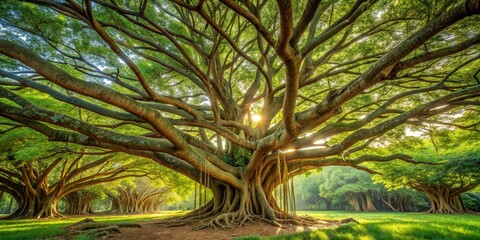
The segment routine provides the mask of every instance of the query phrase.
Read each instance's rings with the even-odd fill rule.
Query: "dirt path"
[[[112,235],[112,239],[119,240],[177,240],[175,239],[184,240],[200,240],[204,239],[227,240],[234,239],[241,236],[274,236],[297,232],[317,229],[314,227],[310,227],[306,229],[303,227],[285,225],[281,228],[270,225],[266,223],[260,222],[249,224],[243,227],[223,230],[209,229],[205,229],[196,231],[192,230],[193,226],[171,227],[167,227],[162,224],[158,224],[153,221],[141,222],[142,228],[122,228],[122,233]]]

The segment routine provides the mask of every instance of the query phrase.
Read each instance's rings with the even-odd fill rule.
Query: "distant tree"
[[[76,191],[72,192],[64,196],[65,203],[66,205],[63,214],[74,215],[81,215],[90,214],[94,213],[92,203],[93,200],[99,196],[99,194],[93,191],[85,189],[83,189]]]
[[[322,178],[319,177],[319,173],[315,170],[311,172],[308,172],[306,176],[303,175],[295,177],[295,197],[297,209],[302,210],[323,210],[346,209],[342,204],[336,204],[332,203],[332,199],[326,198],[320,196],[318,186],[321,184]]]
[[[154,213],[159,211],[162,206],[166,204],[168,194],[172,191],[171,187],[165,185],[161,186],[156,185],[151,181],[145,178],[136,178],[129,184],[125,182],[118,184],[113,190],[105,192],[112,203],[112,208],[108,211],[122,214],[141,213]]]
[[[389,170],[384,170],[384,175],[377,177],[383,182],[392,187],[397,186],[407,186],[419,191],[424,192],[428,197],[431,203],[430,213],[454,213],[469,212],[461,198],[461,194],[470,191],[480,184],[480,152],[475,152],[459,153],[454,155],[438,157],[434,156],[430,157],[441,160],[447,160],[447,162],[438,166],[426,166],[422,165],[412,166],[396,166]]]
[[[377,210],[373,200],[374,194],[380,190],[382,186],[380,184],[374,185],[371,179],[371,175],[363,171],[351,168],[333,167],[327,167],[320,176],[321,182],[319,186],[319,192],[320,196],[331,199],[335,203],[339,203],[345,201],[349,203],[356,211],[364,211],[368,212]]]
[[[295,176],[319,167],[337,165],[357,167],[368,161],[389,161],[396,159],[413,162],[412,158],[395,151],[382,155],[367,154],[364,149],[373,143],[386,142],[384,134],[409,124],[436,121],[440,124],[451,124],[472,129],[476,124],[465,124],[465,118],[478,117],[479,113],[471,109],[479,104],[480,82],[477,69],[480,35],[478,29],[480,0],[440,1],[384,0],[314,0],[296,1],[170,0],[116,1],[94,0],[72,1],[42,0],[3,0],[0,5],[0,113],[2,126],[23,125],[46,135],[50,141],[72,143],[149,158],[196,181],[204,194],[209,188],[214,197],[182,221],[206,220],[201,227],[229,227],[260,219],[275,224],[308,221],[289,214],[272,192]],[[447,121],[437,116],[461,115]],[[282,200],[293,194],[282,191]]]
[[[16,204],[14,199],[11,195],[6,192],[1,191],[0,196],[1,196],[0,201],[0,214],[11,214],[16,207]]]
[[[387,166],[378,165],[378,170],[383,174],[374,176],[375,181],[384,183],[390,189],[406,186],[425,193],[428,197],[431,203],[430,213],[456,213],[469,212],[464,203],[461,197],[462,194],[474,189],[480,184],[480,154],[478,133],[473,133],[446,131],[440,131],[436,137],[432,136],[431,140],[425,140],[414,149],[417,153],[412,153],[417,159],[421,159],[440,164],[438,165],[407,165],[397,162]],[[463,139],[466,138],[470,140],[462,143],[459,138]]]
[[[295,189],[297,195],[296,199],[300,206],[311,206],[310,210],[323,210],[344,209],[349,205],[356,211],[418,211],[428,207],[425,196],[422,194],[410,189],[400,189],[389,191],[380,183],[375,183],[371,180],[372,175],[364,171],[351,168],[335,167],[324,167],[321,172],[314,172],[305,177],[297,177]],[[302,201],[304,205],[301,205]]]
[[[128,177],[148,175],[147,170],[153,175],[155,170],[147,166],[152,166],[149,159],[133,158],[125,154],[111,153],[89,149],[78,149],[78,152],[63,148],[59,144],[46,142],[44,136],[23,127],[0,135],[0,190],[9,193],[15,200],[18,206],[16,211],[9,216],[9,218],[27,218],[31,217],[38,218],[60,216],[56,208],[58,201],[62,198],[72,193],[97,184],[109,182]]]

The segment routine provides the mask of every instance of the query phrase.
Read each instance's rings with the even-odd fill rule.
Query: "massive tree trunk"
[[[41,181],[37,184],[31,184],[35,182],[30,180],[29,178],[25,177],[21,183],[10,182],[9,192],[17,204],[16,210],[6,218],[14,219],[23,218],[48,218],[61,216],[57,210],[58,197],[57,196],[57,191],[49,191],[48,186],[45,182]]]
[[[224,227],[241,226],[250,221],[261,220],[276,225],[287,223],[308,225],[316,223],[316,220],[297,216],[295,214],[295,204],[292,176],[288,176],[284,167],[277,167],[276,163],[264,168],[251,179],[244,178],[243,183],[239,189],[231,184],[213,179],[203,178],[200,182],[211,190],[213,198],[201,207],[186,215],[179,220],[175,220],[175,225],[189,224],[192,221],[198,220],[202,222],[197,228],[212,227]],[[334,226],[341,223],[341,221],[332,221],[324,224]],[[269,171],[280,172],[279,174],[273,174]]]
[[[293,217],[289,215],[287,211],[282,208],[285,204],[277,202],[273,195],[274,188],[263,186],[258,179],[244,184],[243,189],[237,189],[229,184],[212,181],[209,187],[213,194],[213,199],[183,218],[187,220],[192,219],[205,219],[209,220],[207,224],[201,227],[213,226],[211,227],[228,227],[232,225],[242,225],[247,222],[259,219],[272,223],[288,221],[295,221]]]
[[[18,207],[12,214],[7,217],[11,219],[26,218],[49,218],[58,217],[63,216],[57,212],[57,207],[58,199],[51,195],[40,193],[36,196],[31,196],[26,190],[20,198],[16,199]]]

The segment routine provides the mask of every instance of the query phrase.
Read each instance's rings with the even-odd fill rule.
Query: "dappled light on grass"
[[[368,240],[397,239],[402,240],[431,239],[443,240],[452,239],[468,239],[475,240],[480,239],[480,215],[458,214],[453,215],[449,214],[433,214],[411,213],[391,213],[387,212],[379,213],[359,213],[330,211],[318,212],[313,211],[311,212],[298,212],[298,214],[303,215],[307,214],[311,216],[323,219],[339,219],[352,217],[361,223],[357,224],[350,223],[339,227],[335,229],[320,229],[313,231],[280,236],[249,238],[250,239],[287,240],[308,239],[329,240],[333,239],[346,240],[355,239]]]
[[[175,211],[170,211],[157,214],[119,215],[101,215],[97,216],[93,215],[77,216],[65,219],[34,220],[36,219],[16,220],[8,220],[0,221],[0,239],[16,240],[25,239],[41,239],[61,234],[63,231],[63,227],[79,221],[88,217],[100,222],[107,222],[111,223],[124,222],[135,222],[153,220],[157,220],[182,214],[181,212]]]
[[[422,239],[432,239],[443,240],[450,239],[475,240],[480,239],[480,215],[460,214],[432,214],[410,213],[360,213],[329,211],[320,212],[310,211],[312,212],[298,212],[299,215],[309,215],[321,219],[343,219],[349,217],[356,219],[360,224],[349,223],[334,229],[321,229],[280,236],[260,237],[255,236],[238,238],[242,240],[263,239],[270,239],[275,240],[279,239],[292,240],[310,239],[327,240],[335,239],[346,240],[370,240],[393,239],[411,240]],[[99,222],[137,222],[153,220],[159,220],[164,218],[184,214],[181,212],[163,212],[159,214],[131,215],[76,216],[74,218],[46,220],[16,220],[0,221],[0,239],[40,239],[61,234],[63,227],[88,217],[92,218]]]

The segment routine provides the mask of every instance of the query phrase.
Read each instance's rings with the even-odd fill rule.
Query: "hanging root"
[[[72,238],[77,235],[87,235],[95,237],[99,237],[108,238],[111,233],[121,233],[120,227],[141,227],[141,225],[133,223],[114,223],[116,224],[100,223],[95,221],[92,219],[88,218],[68,226],[65,228],[66,232],[66,238]]]

